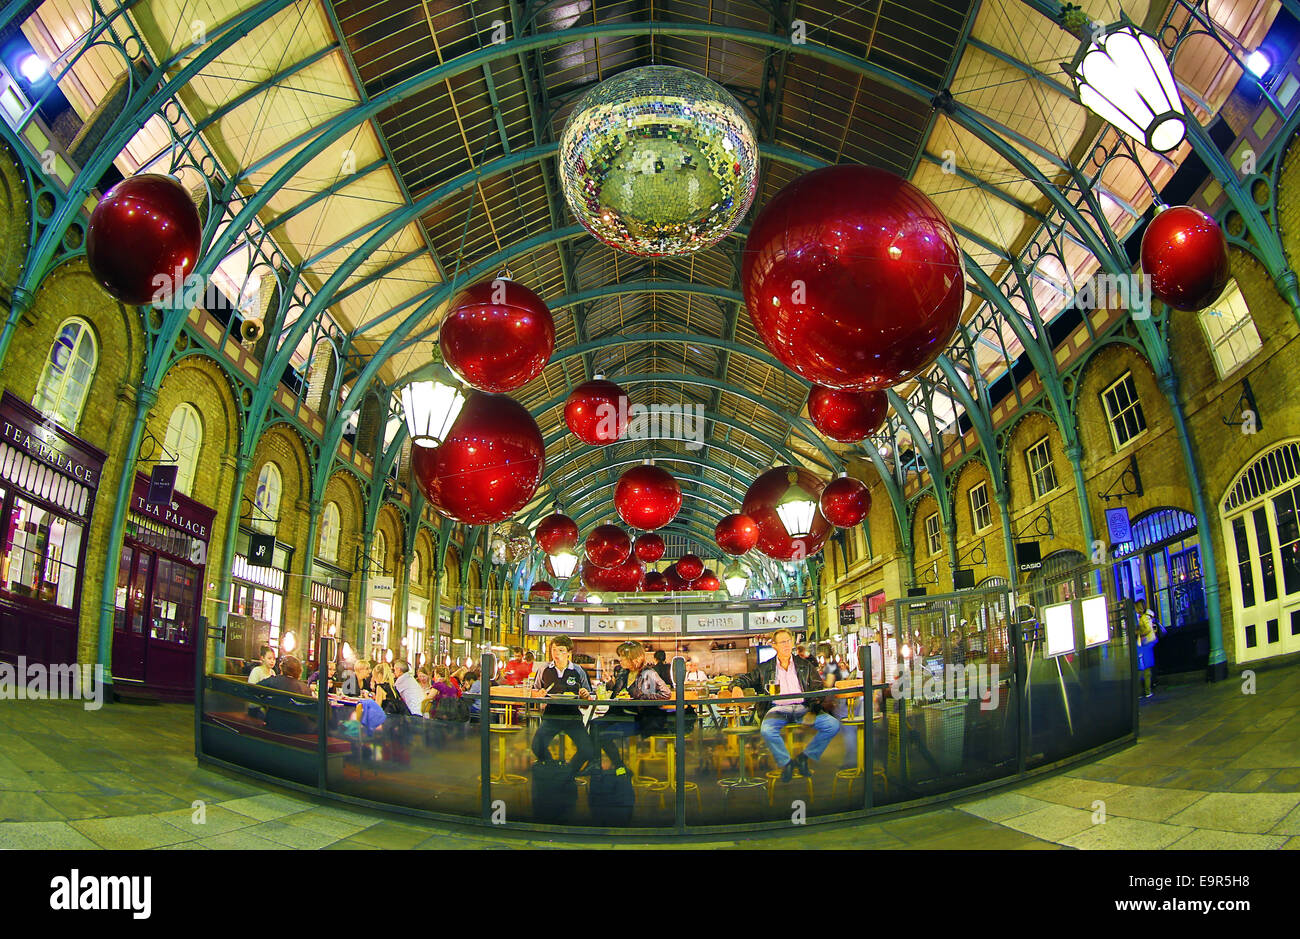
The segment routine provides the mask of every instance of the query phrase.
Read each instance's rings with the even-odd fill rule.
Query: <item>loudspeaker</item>
[[[264,324],[261,319],[253,318],[243,320],[240,326],[240,340],[247,343],[255,343],[262,337],[264,330]]]

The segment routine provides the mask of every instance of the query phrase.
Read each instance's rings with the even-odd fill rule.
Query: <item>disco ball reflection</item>
[[[582,100],[566,122],[559,141],[563,188],[569,207],[584,227],[603,243],[635,255],[676,255],[693,253],[720,241],[739,224],[755,196],[759,163],[757,140],[740,104],[720,85],[694,72],[670,66],[647,66],[620,74],[601,83]]]

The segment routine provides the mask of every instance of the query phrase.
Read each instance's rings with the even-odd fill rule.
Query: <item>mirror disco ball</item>
[[[566,122],[560,138],[560,161],[565,199],[580,223],[603,243],[634,255],[653,256],[689,254],[718,243],[739,224],[755,196],[759,164],[757,140],[740,104],[720,85],[694,72],[670,66],[648,66],[628,71],[602,82],[583,99]]]

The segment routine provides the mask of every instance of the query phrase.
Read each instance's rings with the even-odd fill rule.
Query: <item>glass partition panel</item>
[[[205,754],[224,761],[305,785],[319,785],[319,700],[309,695],[260,685],[251,685],[241,676],[207,674],[204,679],[203,712],[200,727],[202,748]],[[331,758],[338,758],[338,752],[331,752]]]

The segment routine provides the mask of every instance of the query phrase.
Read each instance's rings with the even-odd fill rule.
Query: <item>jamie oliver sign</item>
[[[543,614],[529,613],[527,620],[527,632],[534,634],[582,634],[586,631],[585,626],[586,616],[581,614],[547,613]]]
[[[686,632],[691,633],[721,633],[740,632],[744,631],[744,614],[740,612],[716,612],[712,613],[689,614],[686,618]]]
[[[779,628],[784,628],[799,632],[805,628],[805,614],[803,608],[784,609],[749,612],[748,617],[748,630],[756,632],[770,632]]]

